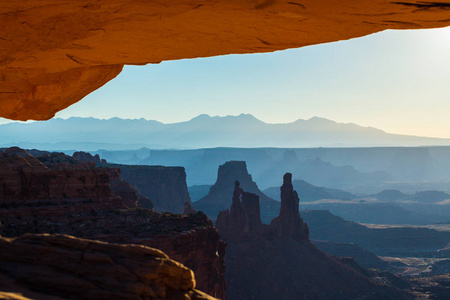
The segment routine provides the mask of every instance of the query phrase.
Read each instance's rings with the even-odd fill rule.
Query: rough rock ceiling
[[[419,1],[347,0],[130,0],[82,0],[72,1],[50,0],[2,0],[0,6],[0,116],[18,120],[34,119],[39,120],[49,119],[57,112],[78,101],[119,74],[124,64],[139,65],[177,59],[214,56],[235,53],[267,52],[358,37],[387,29],[409,29],[432,28],[450,26],[450,0],[437,2]]]

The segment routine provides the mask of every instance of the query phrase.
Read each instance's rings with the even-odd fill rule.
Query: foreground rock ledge
[[[52,118],[56,112],[78,101],[119,74],[124,64],[138,65],[176,59],[204,57],[234,53],[251,53],[266,52],[358,37],[387,29],[411,29],[444,27],[450,25],[450,1],[429,2],[424,1],[346,0],[294,0],[290,1],[272,0],[222,0],[214,1],[192,0],[150,0],[146,1],[102,0],[66,1],[6,0],[0,4],[0,104],[0,117],[21,120],[33,119],[42,120]]]
[[[82,239],[64,235],[52,235],[46,234],[36,235],[28,234],[19,238],[13,239],[0,238],[0,289],[4,294],[0,293],[0,298],[9,293],[19,293],[26,297],[37,299],[185,299],[216,299],[194,289],[195,281],[193,272],[189,269],[171,259],[161,251],[148,247],[136,245],[122,245]]]

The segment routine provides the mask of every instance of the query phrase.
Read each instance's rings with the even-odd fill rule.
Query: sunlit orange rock
[[[43,234],[39,235],[28,234],[14,239],[0,238],[0,299],[10,299],[25,300],[29,297],[20,297],[16,292],[32,296],[32,299],[161,299],[184,299],[212,300],[217,299],[195,289],[195,278],[192,270],[173,260],[159,250],[139,245],[128,244],[124,245],[77,238],[72,236]]]
[[[358,37],[387,29],[411,29],[444,27],[450,25],[450,1],[430,2],[425,1],[343,0],[294,0],[290,1],[272,0],[223,0],[213,1],[191,0],[149,0],[145,1],[103,0],[63,1],[59,0],[4,0],[0,5],[0,117],[21,120],[33,119],[40,120],[49,119],[57,112],[78,101],[119,74],[124,64],[139,65],[177,59],[214,56],[235,53],[249,53],[266,52]]]

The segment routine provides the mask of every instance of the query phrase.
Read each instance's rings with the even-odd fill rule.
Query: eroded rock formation
[[[28,234],[19,238],[13,239],[0,238],[0,290],[10,292],[19,292],[34,299],[51,299],[55,296],[64,299],[206,299],[215,299],[195,289],[195,279],[192,271],[179,263],[172,260],[161,251],[140,245],[126,245],[114,244],[76,238],[64,235],[34,235]]]
[[[204,212],[209,216],[213,218],[221,211],[227,209],[235,199],[233,189],[234,181],[238,181],[243,189],[250,193],[256,194],[259,198],[259,204],[261,207],[261,216],[263,222],[268,223],[275,217],[280,205],[280,203],[267,196],[260,191],[256,183],[252,180],[252,176],[248,173],[246,163],[245,161],[229,161],[219,167],[216,183],[210,188],[210,192],[204,197],[192,204],[194,207]]]
[[[309,240],[309,231],[308,226],[301,217],[299,211],[299,198],[297,192],[293,190],[292,179],[292,173],[286,173],[283,178],[283,184],[280,189],[281,191],[281,207],[279,216],[273,219],[270,226],[276,231],[278,236],[289,236],[295,238],[304,239]]]
[[[302,221],[298,209],[299,200],[297,194],[293,189],[291,181],[291,174],[284,175],[284,182],[281,188],[281,207],[279,216],[273,220],[269,226],[261,223],[258,209],[259,203],[257,195],[244,192],[236,182],[231,209],[219,213],[216,224],[222,239],[227,243],[227,253],[225,257],[227,288],[227,296],[231,299],[311,299],[361,299],[365,298],[384,299],[410,299],[410,295],[390,285],[381,284],[374,281],[356,268],[346,265],[322,252],[308,240],[309,234],[307,224]]]
[[[161,212],[168,211],[176,213],[184,213],[184,202],[191,202],[186,183],[186,175],[184,167],[143,166],[123,165],[110,164],[109,166],[121,169],[121,177],[135,187],[138,193],[149,198],[153,204],[153,209]],[[143,205],[141,205],[146,208],[151,208]]]
[[[12,147],[0,152],[0,199],[5,206],[30,206],[34,204],[38,205],[43,202],[63,204],[63,202],[84,203],[93,203],[104,209],[109,208],[123,208],[122,200],[111,192],[109,181],[109,175],[107,170],[103,168],[96,168],[88,163],[82,163],[81,165],[69,163],[67,156],[63,154],[54,154],[43,157],[43,161],[48,164],[49,168],[38,159],[27,152],[17,147]],[[62,157],[64,161],[58,160],[56,163],[56,157]]]
[[[116,168],[108,168],[109,178],[111,189],[114,194],[121,197],[123,202],[126,207],[130,208],[134,208],[143,207],[149,209],[153,209],[153,204],[148,197],[143,196],[139,195],[136,189],[126,181],[120,178],[120,174],[121,170]]]
[[[410,29],[444,27],[450,25],[450,1],[433,2],[413,0],[396,2],[380,0],[366,0],[324,1],[306,0],[286,2],[279,0],[225,0],[210,2],[196,0],[184,1],[143,1],[105,0],[67,1],[5,0],[0,7],[0,28],[2,28],[0,48],[0,117],[21,120],[32,119],[41,120],[51,118],[56,112],[69,106],[118,75],[124,64],[139,65],[177,59],[214,56],[235,53],[249,53],[266,52],[358,37],[387,29]]]
[[[217,217],[216,226],[224,234],[228,236],[233,236],[233,238],[240,238],[244,235],[258,234],[263,227],[260,216],[259,197],[255,194],[244,192],[240,187],[240,183],[236,180],[232,200],[232,202],[230,210],[221,211]]]
[[[38,158],[19,148],[10,148],[0,152],[0,235],[10,237],[16,237],[28,233],[62,233],[92,239],[125,244],[137,244],[150,246],[163,250],[172,258],[178,260],[197,273],[197,288],[221,299],[225,299],[225,286],[223,257],[225,245],[221,242],[217,231],[203,213],[193,213],[184,216],[168,213],[160,214],[146,209],[136,208],[136,202],[142,203],[134,188],[119,177],[120,170],[116,168],[96,167],[94,162],[89,159],[81,162],[73,157],[60,153],[50,153],[39,151],[32,151]]]
[[[196,273],[197,288],[202,291],[221,299],[225,299],[224,254],[225,247],[217,231],[203,213],[199,213],[183,216],[172,214],[161,214],[144,209],[110,210],[93,210],[85,212],[79,211],[74,208],[64,215],[55,215],[47,214],[17,217],[13,214],[0,216],[2,223],[0,234],[5,237],[17,237],[27,233],[61,233],[89,239],[122,244],[135,244],[149,246],[164,251],[169,257],[182,263]]]
[[[75,152],[73,156],[83,162],[91,162],[98,166],[110,169],[115,169],[119,170],[120,181],[114,181],[110,187],[119,189],[125,185],[122,181],[126,180],[125,184],[131,184],[134,189],[140,194],[138,202],[141,207],[158,211],[163,212],[167,211],[177,213],[183,213],[186,203],[190,204],[191,202],[186,182],[186,173],[184,167],[171,167],[138,165],[109,164],[105,159],[100,159],[99,155],[92,156],[91,154],[83,152]],[[118,189],[116,192],[121,193]]]

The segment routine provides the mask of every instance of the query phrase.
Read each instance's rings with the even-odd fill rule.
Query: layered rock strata
[[[202,291],[221,299],[225,299],[226,291],[224,272],[224,254],[225,245],[220,239],[218,232],[201,212],[183,216],[167,213],[162,214],[145,209],[118,209],[114,210],[94,210],[83,212],[73,210],[64,215],[53,216],[49,215],[22,217],[18,218],[13,215],[9,218],[3,216],[0,234],[5,237],[17,237],[27,233],[55,233],[66,234],[89,239],[122,244],[136,244],[148,246],[164,251],[169,257],[182,263],[195,272],[197,280],[197,288]]]
[[[76,158],[59,153],[32,151],[38,158],[19,148],[10,148],[0,152],[0,219],[1,223],[0,234],[9,237],[17,237],[27,233],[62,233],[80,237],[124,244],[138,244],[151,246],[162,250],[175,259],[179,260],[198,274],[197,285],[198,289],[225,300],[224,257],[224,246],[216,230],[204,214],[191,211],[189,215],[177,215],[169,213],[160,214],[146,209],[136,208],[136,203],[142,203],[142,199],[133,187],[119,177],[120,170],[116,168],[96,167],[94,162],[89,160],[80,161]]]
[[[195,280],[193,272],[179,263],[172,260],[161,251],[140,245],[122,245],[82,239],[64,235],[33,235],[29,234],[15,239],[0,238],[0,290],[7,292],[20,292],[26,295],[31,292],[40,293],[32,295],[34,299],[51,299],[55,296],[62,299],[192,299],[215,299],[195,289]]]
[[[12,147],[0,152],[0,197],[2,208],[9,208],[41,206],[62,205],[66,204],[70,201],[74,204],[92,204],[91,206],[105,209],[124,208],[121,198],[112,193],[109,184],[109,175],[107,170],[103,168],[96,168],[88,163],[74,164],[67,162],[54,163],[49,156],[43,159],[49,163],[50,168],[45,165],[39,160],[24,150]]]
[[[93,163],[99,167],[103,167],[115,169],[119,169],[120,180],[126,180],[140,194],[138,202],[140,207],[151,209],[162,212],[168,211],[175,213],[183,213],[187,202],[190,206],[191,201],[187,187],[186,180],[186,173],[184,167],[166,167],[160,166],[132,165],[114,164],[108,163],[105,159],[101,159],[98,154],[93,157],[90,153],[80,152],[75,152],[73,156],[83,162],[89,162]],[[116,188],[116,185],[111,186]]]
[[[150,199],[154,207],[146,206],[144,202],[141,202],[141,206],[145,208],[153,208],[154,210],[162,212],[167,211],[175,213],[183,213],[185,202],[191,202],[187,187],[185,169],[182,167],[145,166],[120,165],[112,164],[108,164],[108,166],[121,169],[121,177],[135,187],[138,193]]]

